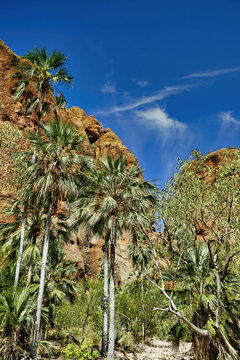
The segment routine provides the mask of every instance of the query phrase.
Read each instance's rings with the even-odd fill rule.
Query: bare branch
[[[160,290],[161,290],[164,295],[169,301],[169,308],[165,309],[161,308],[154,308],[154,312],[156,310],[166,311],[170,312],[175,315],[180,319],[186,323],[189,327],[191,329],[196,333],[200,335],[205,337],[209,337],[210,336],[207,330],[203,330],[199,328],[196,326],[183,315],[177,308],[175,304],[168,294],[167,294],[165,290],[163,289],[150,279],[146,279],[149,281],[154,285]]]
[[[168,308],[161,308],[155,307],[157,308],[153,308],[153,311],[166,311],[170,312],[170,309]]]
[[[126,315],[125,314],[118,311],[118,313],[127,319],[131,324],[132,326],[133,324],[133,323],[131,319]]]
[[[231,230],[227,232],[221,236],[220,240],[222,243],[223,238],[228,235],[234,232],[235,232],[235,230]]]
[[[214,229],[207,224],[208,223],[203,220],[201,220],[202,222],[208,229],[209,230],[214,234],[219,241],[220,241],[220,237],[218,235],[214,230]]]
[[[240,250],[238,250],[238,251],[234,253],[229,257],[224,269],[224,272],[221,278],[221,281],[223,281],[226,277],[228,274],[228,270],[230,263],[234,256],[235,256],[240,253]]]

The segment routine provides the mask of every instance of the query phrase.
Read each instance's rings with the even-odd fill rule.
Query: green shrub
[[[84,343],[79,346],[75,344],[68,344],[64,350],[62,350],[62,352],[64,355],[64,359],[67,360],[86,360],[84,359],[91,360],[96,359],[100,357],[100,353],[95,349],[94,349],[92,344],[88,345]]]

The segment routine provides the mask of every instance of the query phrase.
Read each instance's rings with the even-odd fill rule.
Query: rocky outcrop
[[[127,160],[129,166],[138,162],[136,158],[111,129],[104,129],[93,115],[88,116],[81,108],[75,106],[60,112],[60,116],[63,120],[73,123],[84,137],[83,148],[83,153],[98,159],[108,156],[115,158],[120,155],[124,156]],[[21,103],[15,103],[12,97],[14,85],[13,74],[16,70],[16,65],[18,61],[26,61],[12,52],[2,40],[0,40],[0,124],[9,124],[20,131],[24,134],[28,131],[36,129],[36,116],[25,116],[21,109]],[[77,264],[79,270],[79,274],[87,274],[94,277],[98,272],[100,261],[102,254],[103,240],[89,235],[83,229],[79,229],[78,233],[72,238],[71,243],[66,246],[65,250],[66,254],[66,258]],[[127,248],[129,244],[129,236],[125,233],[118,243],[116,261],[119,267],[119,272],[121,280],[126,279],[131,269]],[[14,189],[3,190],[1,187],[0,192],[0,208],[3,208],[14,195]],[[10,176],[10,168],[6,169],[7,157],[0,152],[0,172],[3,173],[3,169]],[[26,139],[21,146],[22,148],[27,147]],[[8,183],[8,178],[7,174],[3,182]],[[51,119],[54,114],[49,114],[46,118]],[[0,222],[4,220],[2,216]]]

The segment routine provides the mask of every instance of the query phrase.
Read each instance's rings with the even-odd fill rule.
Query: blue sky
[[[104,127],[110,127],[136,156],[140,164],[144,168],[146,180],[155,179],[162,184],[172,175],[178,157],[187,158],[191,150],[197,148],[204,153],[229,146],[240,146],[240,41],[240,0],[104,0],[32,1],[26,0],[21,2],[0,0],[1,21],[0,25],[1,37],[12,50],[21,55],[33,47],[46,46],[49,51],[55,49],[63,51],[68,57],[68,69],[74,77],[74,88],[64,90],[70,106],[77,105],[96,117]]]

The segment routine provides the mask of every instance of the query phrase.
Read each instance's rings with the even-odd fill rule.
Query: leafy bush
[[[91,344],[97,345],[101,345],[102,321],[102,282],[87,281],[83,280],[78,284],[79,295],[73,304],[66,301],[63,301],[56,314],[55,323],[58,330],[64,330],[68,333],[73,335],[81,342],[83,338],[88,340]]]
[[[84,360],[86,359],[91,360],[96,359],[100,357],[100,353],[95,349],[94,349],[92,344],[88,345],[84,343],[79,346],[75,344],[68,344],[64,350],[62,350],[62,352],[64,355],[64,359],[67,360],[73,360],[71,359],[78,360]]]

